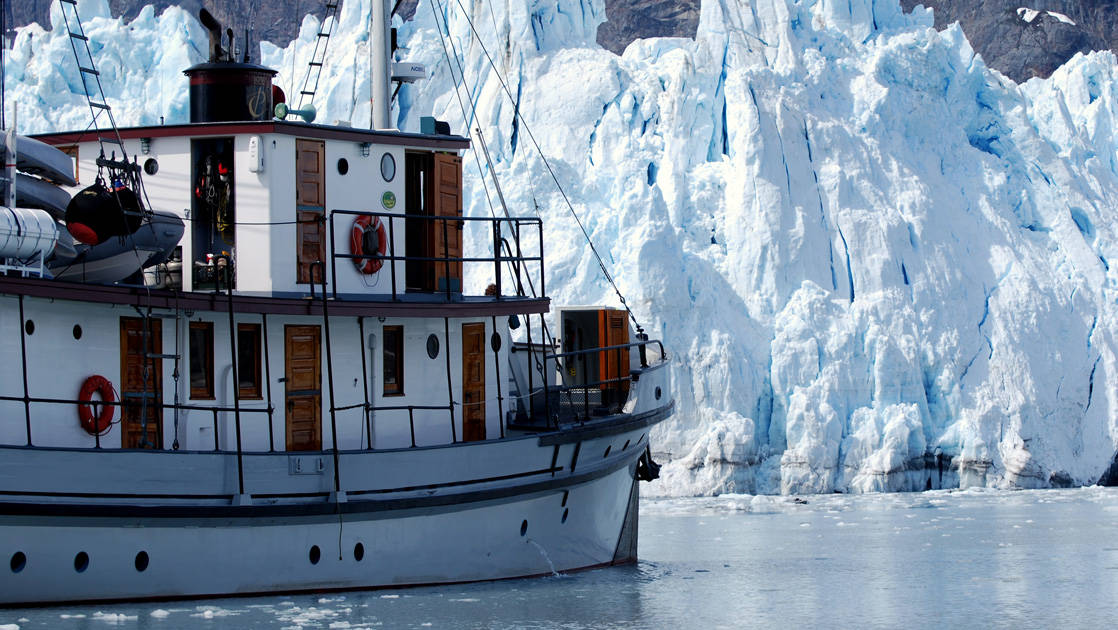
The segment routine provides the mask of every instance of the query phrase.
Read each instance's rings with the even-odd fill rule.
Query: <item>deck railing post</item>
[[[502,272],[500,264],[502,258],[501,253],[501,234],[500,221],[497,219],[493,219],[492,222],[494,239],[493,237],[494,264],[496,295],[499,300],[502,293]]]
[[[387,216],[389,228],[389,243],[391,279],[392,296],[393,300],[398,299],[397,282],[395,245],[394,230],[394,217]]]
[[[218,411],[216,407],[213,407],[212,410],[213,424],[214,434],[214,448],[215,452],[220,452],[219,439],[219,432]]]
[[[445,218],[439,218],[442,224],[443,236],[443,252],[442,252],[445,276],[444,280],[447,302],[451,297],[451,285],[450,264],[448,236],[448,225],[449,221]]]
[[[240,409],[240,391],[237,355],[237,329],[235,324],[232,283],[231,278],[226,284],[228,320],[229,325],[231,366],[236,437],[236,449],[239,491],[239,495],[244,495],[244,482],[242,448],[242,439]],[[230,270],[231,266],[227,261],[226,268]]]
[[[332,366],[332,358],[330,328],[328,313],[328,301],[326,291],[326,285],[325,270],[322,261],[317,261],[311,266],[317,265],[319,269],[322,294],[322,311],[326,350],[327,373],[332,445],[332,453],[334,468],[334,483],[335,493],[340,492],[340,471],[339,466],[340,462],[336,426],[336,412],[334,396],[334,386]],[[312,282],[314,280],[312,271]]]
[[[500,359],[499,347],[491,344],[494,358],[496,382],[498,410],[498,415],[500,431],[500,436],[503,440],[505,436],[505,417],[503,409],[503,400],[501,384]],[[497,336],[497,321],[495,315],[491,318],[493,334]]]
[[[21,293],[18,298],[19,312],[19,327],[21,354],[23,390],[23,401],[25,410],[26,446],[32,446],[29,389],[27,367],[26,340],[25,329],[24,297]]]
[[[268,338],[267,315],[266,313],[262,315],[262,330],[264,358],[264,365],[267,401],[267,412],[269,443],[269,452],[275,452],[274,435],[274,408],[273,404],[270,371],[269,343]]]
[[[364,321],[366,317],[358,317],[359,331],[359,344],[361,348],[363,399],[363,422],[367,449],[372,449],[371,436],[372,432],[370,424],[370,407],[368,381]]]
[[[332,295],[336,300],[337,294],[337,277],[335,244],[334,233],[334,222],[335,212],[331,211],[329,214],[329,235],[330,251],[331,273],[332,278],[335,280],[332,285]]]
[[[448,405],[452,434],[452,443],[457,443],[456,428],[456,421],[454,412],[453,389],[453,384],[451,370],[451,363],[450,359],[451,349],[449,337],[449,318],[444,317],[444,339],[445,349],[444,353],[445,357],[448,392]]]
[[[408,409],[410,430],[411,440],[411,446],[412,448],[416,447],[415,431],[414,424],[414,407],[409,404]]]
[[[552,418],[550,399],[550,387],[547,364],[548,349],[546,343],[546,335],[544,341],[545,346],[542,353],[543,358],[542,365],[542,373],[544,397],[544,404],[545,414],[547,418],[547,425],[550,426]],[[543,313],[540,313],[541,329],[546,331]],[[531,319],[529,314],[528,319]]]
[[[529,416],[530,422],[534,422],[535,418],[534,381],[533,375],[534,369],[534,365],[531,315],[526,316],[526,329],[528,356],[527,364],[528,382],[528,400]]]

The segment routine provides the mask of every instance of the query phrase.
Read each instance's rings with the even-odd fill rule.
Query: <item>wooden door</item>
[[[319,141],[296,139],[296,206],[297,232],[297,283],[321,282],[317,271],[312,279],[312,262],[321,261],[325,264],[326,253],[325,192],[324,142]]]
[[[625,311],[604,309],[599,312],[599,342],[602,347],[618,346],[629,343],[628,328]],[[599,377],[602,382],[627,377],[630,372],[629,349],[625,348],[599,352]],[[626,380],[617,382],[604,382],[601,386],[603,393],[603,401],[607,406],[620,405],[627,399],[630,383]]]
[[[305,326],[287,325],[285,329],[285,384],[286,450],[291,451],[315,451],[322,449],[321,396],[321,359],[320,330],[319,326]]]
[[[122,317],[120,321],[121,375],[120,393],[123,404],[120,408],[123,448],[141,448],[162,449],[161,395],[162,359],[148,356],[162,354],[161,333],[161,319],[148,318],[147,343],[145,348],[145,318]]]
[[[477,441],[486,439],[485,416],[485,397],[486,393],[485,380],[485,323],[467,323],[462,325],[463,361],[463,441]]]
[[[434,158],[434,168],[433,177],[434,189],[432,215],[444,217],[462,217],[462,183],[461,158],[452,154],[435,153]],[[433,244],[433,256],[440,258],[462,258],[463,221],[431,221],[429,242]],[[462,292],[462,261],[447,263],[442,261],[434,263],[435,291],[445,291]]]

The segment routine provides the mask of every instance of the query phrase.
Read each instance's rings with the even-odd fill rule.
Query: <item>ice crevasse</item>
[[[956,25],[937,33],[930,9],[904,14],[896,0],[710,0],[703,3],[696,39],[637,39],[618,57],[595,44],[596,27],[606,18],[602,0],[420,0],[413,20],[396,24],[408,59],[426,64],[430,79],[401,88],[392,115],[402,129],[419,129],[418,116],[433,114],[462,134],[482,131],[511,212],[545,218],[550,293],[557,304],[618,303],[533,145],[540,145],[639,320],[672,351],[676,414],[652,434],[664,476],[644,491],[665,494],[864,492],[964,486],[1033,487],[1095,483],[1111,465],[1118,442],[1118,274],[1109,261],[1118,261],[1118,120],[1118,63],[1110,52],[1076,56],[1048,79],[1016,84],[986,67]],[[203,57],[205,31],[183,10],[145,11],[131,23],[110,16],[106,0],[85,0],[81,5],[114,110],[123,125],[186,121],[184,66]],[[19,101],[21,131],[86,127],[88,115],[55,7],[52,28],[21,28],[8,64],[9,101]],[[320,120],[368,125],[368,0],[344,2],[316,100]],[[289,94],[298,92],[319,24],[310,16],[286,49],[263,43],[259,53]],[[467,154],[467,215],[488,216],[491,207],[477,170],[489,175],[483,157]]]

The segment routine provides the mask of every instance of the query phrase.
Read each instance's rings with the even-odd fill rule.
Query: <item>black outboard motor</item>
[[[255,64],[237,62],[233,56],[232,31],[229,31],[229,50],[222,48],[223,35],[221,25],[204,7],[199,13],[202,24],[209,30],[210,44],[210,60],[192,67],[183,72],[189,77],[190,107],[190,119],[191,123],[238,121],[269,121],[273,115],[273,93],[272,80],[277,71]]]

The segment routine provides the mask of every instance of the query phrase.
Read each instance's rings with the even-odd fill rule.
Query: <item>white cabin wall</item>
[[[362,157],[359,142],[335,140],[326,143],[326,178],[328,211],[341,210],[364,212],[386,212],[403,217],[405,209],[404,147],[371,145],[368,157]],[[337,276],[336,288],[339,293],[352,294],[392,294],[391,261],[385,261],[383,267],[375,273],[367,275],[359,272],[351,259],[338,259],[335,264]],[[335,254],[351,254],[350,238],[355,217],[351,215],[335,215],[332,239]],[[403,219],[393,219],[394,226],[385,225],[388,236],[394,240],[389,251],[398,256],[405,256],[405,228]],[[396,173],[391,182],[384,180],[380,166],[384,153],[392,155],[396,164]],[[397,292],[403,294],[405,285],[405,264],[401,261],[395,264]],[[349,163],[349,173],[343,176],[338,172],[338,161],[344,157]],[[393,209],[384,206],[384,195],[391,191],[396,201]]]
[[[438,406],[447,404],[447,352],[450,357],[450,384],[453,391],[454,409],[454,429],[452,433],[449,412],[445,410],[414,410],[416,446],[426,446],[450,443],[455,438],[461,441],[463,433],[462,344],[461,328],[464,323],[485,322],[486,439],[495,439],[501,436],[501,408],[508,410],[507,382],[501,382],[501,395],[506,398],[499,407],[497,399],[497,370],[490,342],[493,331],[492,320],[483,318],[455,319],[450,321],[449,344],[443,320],[432,318],[388,319],[375,328],[366,325],[367,339],[371,330],[376,336],[370,362],[373,368],[369,373],[370,391],[374,406]],[[383,396],[383,326],[403,325],[404,329],[404,396]],[[375,449],[406,448],[412,446],[407,410],[375,411],[372,422]],[[506,328],[498,318],[498,328],[502,337],[502,346],[496,357],[502,366],[501,377],[507,381],[508,339]],[[427,339],[433,333],[439,341],[439,353],[434,360],[426,352]]]
[[[193,186],[191,181],[190,138],[176,137],[163,137],[150,139],[149,154],[140,153],[140,144],[138,140],[126,140],[125,144],[130,156],[136,156],[140,165],[144,165],[147,159],[156,159],[159,168],[154,176],[143,173],[143,179],[152,210],[172,212],[183,218],[187,216],[191,206]],[[184,241],[189,242],[190,221],[187,221]]]
[[[276,216],[276,202],[282,200],[286,186],[279,186],[275,192],[269,193],[270,187],[285,179],[292,180],[294,171],[292,163],[290,172],[286,171],[273,146],[274,134],[256,136],[241,134],[234,138],[234,172],[235,226],[237,291],[248,293],[270,293],[273,289],[273,262],[276,251],[268,245],[273,230],[278,227],[294,228],[295,226],[268,226],[270,222],[294,220],[294,185],[292,181],[288,200],[289,211],[283,219]],[[252,137],[259,138],[263,169],[255,174],[250,169],[249,143]],[[289,258],[294,256],[294,234],[287,242],[292,248]],[[289,273],[294,274],[294,263],[292,259]],[[292,145],[290,161],[293,162],[294,150]]]
[[[264,170],[261,176],[262,184],[270,190],[268,201],[268,221],[277,224],[266,227],[269,233],[267,244],[259,247],[268,253],[259,252],[260,260],[269,260],[269,267],[254,274],[262,277],[260,281],[269,283],[271,293],[279,295],[296,293],[301,295],[309,293],[309,285],[297,283],[296,254],[298,250],[296,216],[296,192],[295,137],[278,134],[262,135],[264,151]],[[249,274],[246,268],[245,275],[238,278],[239,282],[243,276],[248,284],[237,284],[240,291],[250,291],[247,287],[256,281],[245,277]],[[253,256],[257,256],[257,250],[253,250]]]

